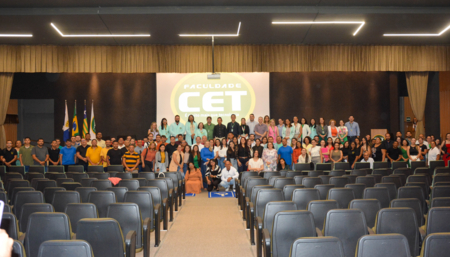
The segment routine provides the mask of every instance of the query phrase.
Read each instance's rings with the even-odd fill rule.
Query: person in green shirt
[[[24,140],[24,144],[20,149],[20,160],[21,166],[25,166],[25,171],[28,172],[30,166],[34,164],[34,161],[32,157],[32,152],[33,146],[31,145],[30,144],[31,141],[29,137],[26,137]]]
[[[209,115],[207,118],[207,124],[204,125],[204,128],[207,132],[207,139],[209,140],[213,139],[213,133],[215,125],[216,124],[212,124],[212,119]]]
[[[181,123],[180,121],[180,117],[181,116],[177,115],[175,117],[175,122],[170,125],[169,128],[170,136],[173,137],[171,136],[175,137],[175,140],[178,141],[178,135],[184,135],[185,133],[185,124]]]

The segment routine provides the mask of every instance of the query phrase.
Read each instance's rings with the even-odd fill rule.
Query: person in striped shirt
[[[131,172],[133,173],[138,172],[138,166],[140,162],[140,155],[136,152],[134,150],[134,146],[132,145],[129,146],[129,151],[126,151],[122,158],[122,163],[126,170],[126,172]]]

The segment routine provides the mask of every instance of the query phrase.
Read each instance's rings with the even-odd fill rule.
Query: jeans
[[[237,161],[235,158],[230,158],[230,161],[233,167],[237,170],[239,169]]]
[[[222,180],[220,184],[220,186],[221,186],[227,189],[228,188],[232,185],[234,189],[235,187],[234,188],[235,183],[235,179],[233,177],[228,183],[227,180]]]
[[[206,167],[205,163],[202,162],[201,165],[201,170],[203,182],[203,187],[206,188],[208,187],[206,180],[206,177],[205,177],[207,166]]]
[[[166,172],[167,170],[166,165],[165,167],[165,163],[160,163],[158,164],[157,162],[156,168],[155,172],[159,167],[159,172]]]
[[[183,170],[184,176],[186,174],[188,167],[188,163],[184,163],[183,166]]]
[[[244,171],[247,171],[248,169],[247,164],[246,164],[249,160],[249,158],[239,158],[239,162],[241,163],[241,167],[240,165],[238,170],[240,174],[242,172]]]
[[[218,157],[217,161],[218,159],[218,164],[221,170],[225,168],[225,166],[224,162],[225,158],[223,157]]]
[[[143,171],[148,172],[153,172],[153,164],[154,166],[153,162],[148,161],[144,161],[145,165],[145,168],[144,166]]]

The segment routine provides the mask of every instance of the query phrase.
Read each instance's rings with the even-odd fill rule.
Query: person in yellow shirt
[[[97,141],[98,140],[94,139],[90,142],[92,142],[92,146],[88,148],[86,153],[86,157],[90,166],[93,165],[101,165],[102,163],[101,154],[102,148],[98,146],[97,145]]]
[[[111,140],[106,140],[105,142],[105,146],[101,151],[101,158],[103,165],[105,173],[106,172],[107,172],[108,161],[107,163],[108,155],[107,157],[108,152],[111,148]]]

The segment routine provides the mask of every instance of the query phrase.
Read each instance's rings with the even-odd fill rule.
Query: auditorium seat
[[[431,199],[431,203],[430,206],[431,208],[436,207],[450,207],[450,197],[439,197]]]
[[[38,191],[43,192],[43,190],[47,187],[57,187],[57,184],[55,180],[38,180],[35,189]]]
[[[331,163],[319,163],[315,164],[314,170],[332,170],[332,166]]]
[[[70,222],[68,216],[64,213],[49,213],[42,212],[38,213],[34,213],[30,215],[27,226],[24,242],[26,253],[28,257],[37,257],[39,248],[42,243],[49,240],[70,240],[72,235],[71,234]]]
[[[104,171],[104,167],[101,165],[89,165],[86,172],[98,172],[103,173]]]
[[[315,222],[315,226],[322,232],[323,228],[324,221],[329,210],[336,209],[338,209],[338,203],[334,200],[314,200],[309,202],[307,210],[311,212],[313,214]]]
[[[307,176],[310,177],[319,177],[320,175],[324,175],[324,174],[323,170],[311,170],[307,172]]]
[[[255,185],[251,190],[248,197],[246,197],[246,202],[245,200],[246,205],[243,212],[245,212],[246,222],[246,228],[249,229],[250,229],[250,224],[251,224],[250,220],[249,216],[250,210],[250,203],[253,203],[253,207],[256,203],[256,197],[258,193],[259,190],[264,189],[273,188],[273,186],[267,185]]]
[[[18,192],[27,191],[35,191],[35,189],[31,187],[14,187],[11,193],[11,196],[10,194],[11,200],[10,198],[11,203],[14,203],[15,197],[15,196]]]
[[[358,176],[356,179],[356,183],[361,183],[366,185],[366,188],[370,187],[374,187],[374,186],[376,183],[376,181],[374,177],[366,176]]]
[[[52,202],[53,207],[54,207],[56,212],[64,212],[67,204],[72,203],[80,203],[80,196],[79,192],[75,191],[56,191],[54,194]]]
[[[1,218],[1,224],[0,228],[5,230],[9,237],[15,240],[17,240],[21,235],[21,233],[19,231],[19,225],[17,217],[12,213],[6,213],[4,212],[2,217]]]
[[[155,173],[153,172],[141,172],[138,174],[138,178],[153,179],[155,179]]]
[[[377,168],[379,169],[374,169],[372,173],[372,175],[381,175],[382,177],[385,176],[389,176],[390,174],[390,169],[388,168]]]
[[[116,198],[114,192],[110,191],[94,191],[89,193],[88,197],[88,201],[89,203],[93,203],[96,205],[100,219],[106,217],[107,206],[112,203],[116,203]]]
[[[155,243],[155,247],[158,247],[160,242],[160,224],[155,220],[163,221],[164,223],[163,224],[164,230],[167,230],[168,222],[167,203],[167,199],[162,199],[161,192],[161,190],[157,187],[151,186],[147,186],[145,187],[141,187],[140,186],[139,191],[146,191],[151,193],[152,199],[154,206],[154,211],[158,211],[158,215],[155,216],[155,219],[153,219],[153,223],[152,228],[156,229],[155,230],[155,237],[156,241]],[[159,211],[157,208],[158,204],[160,206]]]
[[[7,193],[3,191],[0,191],[0,200],[4,202],[6,204],[8,204],[8,200]]]
[[[110,176],[110,174],[108,173],[98,173],[93,176],[99,180],[107,180]]]
[[[322,184],[330,184],[329,182],[332,177],[331,175],[320,175],[317,177],[321,178]]]
[[[84,167],[83,165],[70,165],[69,164],[68,169],[66,172],[84,173],[85,172]]]
[[[297,209],[300,210],[306,210],[310,201],[319,200],[320,200],[320,193],[318,189],[310,188],[304,188],[300,189],[296,189],[293,191],[292,200],[297,205]]]
[[[25,167],[23,166],[15,166],[11,165],[9,168],[9,169],[8,173],[12,172],[21,174],[23,177],[25,174]]]
[[[365,184],[359,183],[356,183],[352,184],[347,184],[346,183],[345,188],[349,188],[352,189],[355,195],[355,199],[363,199],[364,193],[365,188],[366,188]]]
[[[107,208],[107,218],[112,218],[116,220],[120,225],[122,233],[126,234],[130,232],[136,232],[136,238],[135,242],[136,246],[136,251],[139,252],[144,251],[143,257],[150,257],[150,238],[151,222],[150,218],[146,218],[142,216],[142,209],[139,208],[138,204],[134,203],[127,202],[125,203],[116,203],[110,204]],[[141,193],[150,193],[141,191]]]
[[[11,214],[11,206],[5,203],[3,209],[4,214],[6,212],[10,212]]]
[[[165,175],[166,178],[170,178],[172,179],[175,196],[174,197],[176,202],[178,198],[178,204],[180,207],[182,202],[181,199],[182,193],[181,182],[181,178],[179,178],[179,176],[177,172],[166,172]],[[147,186],[145,185],[141,185],[141,184],[138,186]],[[177,210],[176,208],[175,210]]]
[[[68,215],[72,229],[73,233],[77,233],[77,224],[79,220],[86,218],[98,218],[98,213],[96,205],[92,203],[68,203],[65,208],[64,212]]]
[[[314,186],[315,189],[319,190],[320,198],[320,200],[326,200],[328,193],[328,192],[330,189],[336,187],[332,184],[319,184]]]
[[[311,168],[311,164],[309,163],[297,163],[295,164],[294,165],[294,170],[297,171],[302,172],[300,171],[306,170],[310,170]]]
[[[336,170],[331,170],[328,174],[333,177],[339,177],[344,175],[346,174],[345,170],[347,169],[334,169]]]
[[[95,257],[134,257],[136,248],[136,231],[130,231],[127,235],[123,235],[119,224],[116,220],[109,218],[102,218],[98,219],[83,219],[77,222],[77,239],[85,240],[92,246],[93,252]],[[97,229],[92,229],[94,227]]]
[[[127,173],[129,172],[125,173],[123,172],[119,172],[113,177],[117,177],[123,179],[121,180],[128,179],[132,179],[133,177],[132,178],[132,173]]]
[[[389,193],[389,197],[390,201],[391,201],[397,198],[397,189],[395,184],[393,183],[378,183],[374,185],[376,186],[374,187],[381,188],[387,188]]]
[[[387,188],[379,187],[380,188],[374,187],[369,187],[364,190],[364,199],[377,199],[379,202],[381,206],[381,208],[388,208],[390,204],[390,199],[389,192]]]
[[[396,161],[392,162],[392,169],[395,170],[399,168],[407,168],[407,163],[403,161]]]
[[[397,189],[401,187],[402,185],[402,184],[401,180],[399,176],[385,176],[383,177],[382,178],[381,183],[393,183],[395,184]]]
[[[297,185],[294,184],[290,185],[285,185],[283,188],[283,190],[284,200],[289,201],[293,200],[292,199],[292,195],[294,190],[298,188],[306,188],[302,185]]]
[[[176,187],[174,187],[174,183],[172,178],[167,177],[163,177],[161,178],[157,178],[157,180],[165,180],[167,183],[169,190],[169,197],[171,200],[170,204],[171,204],[175,211],[178,211],[178,203],[176,197],[178,188]],[[172,222],[173,220],[173,211],[171,211],[170,216],[170,220],[168,221]]]
[[[44,200],[42,192],[36,191],[21,191],[16,194],[15,199],[13,205],[14,206],[13,211],[16,216],[20,216],[21,210],[23,205],[27,203],[44,203]]]
[[[27,172],[27,180],[31,182],[32,179],[35,178],[45,178],[44,174],[40,173],[29,172],[28,174]]]
[[[92,178],[82,178],[80,184],[81,182],[82,187],[90,187],[92,181],[97,180],[98,179],[94,177]]]
[[[431,199],[438,197],[450,197],[450,186],[435,186],[432,188],[431,195]]]
[[[18,218],[19,222],[19,231],[22,232],[26,232],[29,217],[32,213],[39,212],[53,212],[55,211],[52,205],[48,203],[27,203],[22,206],[22,209],[20,214]]]
[[[83,240],[49,240],[41,244],[39,248],[38,257],[63,257],[61,256],[68,257],[94,257],[91,246],[89,243]]]
[[[411,255],[407,238],[400,234],[381,234],[379,235],[367,235],[360,238],[357,245],[357,250],[356,257],[364,257],[383,256],[390,257],[388,256],[397,257],[410,257]]]
[[[406,167],[401,167],[403,168],[398,168],[393,171],[393,173],[394,175],[403,174],[407,177],[411,175],[413,175],[413,171],[410,168]]]
[[[243,172],[239,173],[239,176],[237,180],[236,181],[236,195],[238,199],[238,205],[241,205],[242,208],[242,203],[240,202],[241,198],[240,191],[241,187],[244,188],[245,182],[248,177],[255,176],[259,176],[258,173],[259,172],[254,172],[248,171],[250,172]]]
[[[355,175],[359,177],[365,177],[367,175],[367,171],[364,169],[356,169],[351,171],[351,175]]]
[[[412,256],[419,256],[419,231],[417,218],[414,210],[410,208],[384,208],[386,209],[381,209],[378,213],[375,226],[375,232],[378,234],[387,234],[396,233],[404,235],[408,240],[410,251]],[[391,225],[395,223],[395,226]]]
[[[355,199],[355,195],[352,189],[350,188],[332,188],[331,190],[330,188],[328,195],[327,200],[336,200],[338,203],[338,208],[343,209],[347,209],[349,205],[350,201]]]
[[[290,178],[294,178],[296,176],[302,176],[303,172],[302,174],[302,171],[288,171],[285,176],[285,177]]]
[[[401,182],[401,184],[403,187],[406,183],[407,181],[407,176],[403,174],[393,174],[388,176],[395,177],[399,177]]]
[[[346,177],[332,177],[329,182],[329,183],[334,185],[336,187],[345,187],[346,184],[350,184],[349,179]]]
[[[134,190],[138,190],[139,186],[139,181],[138,181],[134,179],[123,179],[119,182],[118,186],[120,187],[124,187],[128,188],[129,191]]]
[[[58,173],[54,172],[52,173],[48,172],[45,174],[47,179],[48,177],[50,181],[51,180],[56,180],[57,182],[57,179],[63,178],[67,178],[67,175],[63,173]]]
[[[77,182],[64,182],[61,184],[61,188],[62,187],[66,188],[67,191],[73,191],[77,189],[75,188],[82,187],[81,183]]]
[[[429,190],[430,188],[426,183],[422,182],[409,182],[405,184],[406,187],[417,186],[421,187],[422,191],[424,195],[425,199],[428,199],[430,194]]]
[[[334,164],[334,170],[350,170],[351,168],[351,167],[350,163],[346,162],[339,162]]]
[[[251,196],[251,191],[254,186],[259,185],[268,185],[268,179],[263,178],[259,177],[248,177],[246,178],[245,179],[245,184],[241,186],[240,193],[241,210],[243,210],[243,219],[247,219],[245,208],[247,205],[246,201],[249,196]]]
[[[73,178],[58,178],[56,179],[57,185],[57,187],[62,187],[62,184],[65,183],[70,182],[74,182]]]
[[[437,233],[435,234],[431,234],[426,237],[423,242],[422,249],[420,256],[421,257],[447,256],[450,251],[450,244],[448,243],[450,240],[450,233]]]
[[[342,243],[338,238],[334,237],[301,237],[303,238],[296,239],[293,244],[291,250],[290,257],[303,257],[310,256],[319,257],[323,256],[338,257],[345,257],[343,248]]]
[[[419,167],[415,169],[411,168],[414,170],[414,175],[422,174],[426,175],[426,176],[431,178],[432,176],[433,175],[431,170],[427,167]],[[423,163],[422,161],[421,163]]]
[[[423,212],[426,213],[427,209],[427,208],[422,188],[417,186],[409,186],[407,187],[400,187],[398,190],[398,199],[409,198],[416,198],[420,200]]]
[[[11,257],[26,257],[25,249],[23,245],[20,241],[16,240],[14,240],[13,246],[12,248]]]
[[[110,172],[110,171],[113,172],[122,172],[124,171],[124,167],[121,165],[110,165],[107,167],[107,171]]]
[[[63,165],[49,165],[48,168],[48,172],[54,172],[63,173],[65,172],[64,167]]]
[[[296,185],[302,185],[303,179],[304,178],[307,176],[300,175],[296,175],[295,177],[294,175],[294,181]]]
[[[315,185],[322,184],[322,180],[318,177],[305,177],[304,179],[303,177],[302,183],[305,187],[306,188],[314,188]]]
[[[87,203],[88,201],[89,193],[96,191],[97,191],[97,188],[93,187],[78,187],[74,190],[77,191],[80,195],[80,199],[81,203]]]
[[[343,210],[335,209],[328,212],[326,217],[324,227],[324,231],[323,236],[329,236],[336,237],[340,239],[343,245],[345,256],[355,256],[355,252],[357,243],[360,237],[368,234],[367,223],[363,211],[356,209],[347,209]]]
[[[107,179],[99,179],[97,180],[92,181],[90,186],[93,187],[97,188],[97,190],[108,190],[106,189],[113,186],[111,181]]]
[[[141,187],[143,186],[147,186],[147,180],[144,178],[133,178],[133,179],[138,181],[139,182],[139,186]]]
[[[432,234],[435,233],[450,233],[450,224],[448,220],[450,216],[450,207],[435,207],[430,209],[428,213],[427,218],[425,229],[426,235]]]
[[[371,175],[367,175],[367,177],[373,177],[375,179],[375,183],[381,183],[382,175],[378,174],[369,174]]]
[[[45,167],[40,165],[33,165],[29,166],[28,172],[39,173],[44,174],[45,172]]]
[[[154,210],[159,208],[159,206],[154,206],[153,200],[150,192],[146,191],[128,191],[127,193],[126,191],[124,198],[124,202],[127,202],[136,203],[139,207],[142,217],[144,220],[148,218],[152,221],[155,214]]]
[[[129,191],[127,187],[110,187],[106,189],[106,190],[114,192],[117,200],[117,202],[124,202],[124,197],[126,192]]]
[[[22,174],[21,174],[17,172],[12,172],[10,171],[5,174],[4,180],[6,183],[4,184],[8,184],[8,181],[12,179],[21,179],[22,181],[23,177]]]
[[[268,183],[269,185],[274,186],[275,180],[276,179],[280,178],[284,178],[284,177],[280,175],[281,176],[272,176],[269,178],[268,179]]]
[[[359,176],[355,175],[345,175],[341,176],[344,177],[348,178],[348,182],[349,184],[353,184],[356,183],[356,178]]]
[[[262,171],[261,173],[260,171],[260,176],[261,176],[266,179],[268,179],[273,176],[281,176],[280,172],[274,171]]]
[[[434,170],[434,176],[436,176],[438,174],[450,174],[450,168],[448,167],[436,167]]]
[[[351,201],[349,205],[349,209],[357,209],[362,210],[365,216],[367,225],[369,228],[373,228],[375,224],[377,214],[381,207],[379,200],[375,199],[356,199]]]
[[[289,255],[291,247],[296,239],[304,237],[315,237],[317,234],[314,221],[314,218],[311,212],[307,211],[298,211],[282,211],[275,214],[272,227],[272,234],[266,227],[263,231],[263,246],[264,256],[281,257]]]
[[[147,185],[150,186],[154,186],[159,188],[161,193],[162,199],[167,199],[167,201],[168,211],[173,214],[173,205],[171,205],[171,200],[169,197],[169,188],[166,180],[161,180],[155,179],[153,180],[147,180]],[[166,216],[164,222],[164,230],[167,230],[168,223],[169,217]]]
[[[13,189],[16,187],[30,187],[30,184],[28,180],[24,180],[22,179],[20,180],[10,180],[7,186],[7,190],[6,191],[9,196],[9,198],[12,202],[14,198],[13,193]]]
[[[424,218],[422,206],[420,200],[416,198],[406,198],[402,199],[395,199],[391,201],[390,206],[392,208],[402,208],[402,207],[406,208],[410,208],[414,210],[416,215],[416,218],[418,222],[418,226],[422,226],[424,223]]]

